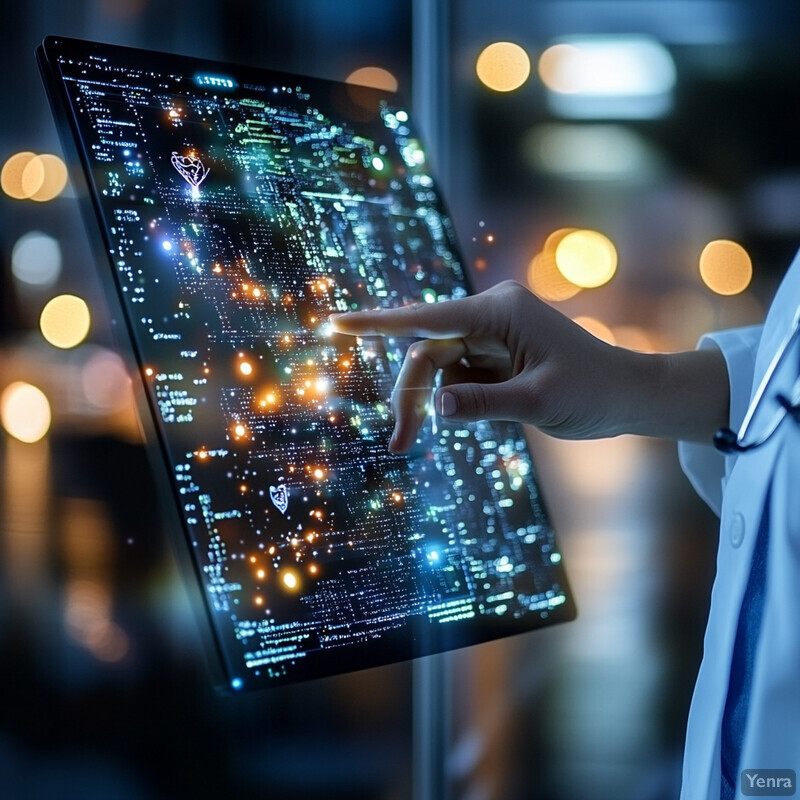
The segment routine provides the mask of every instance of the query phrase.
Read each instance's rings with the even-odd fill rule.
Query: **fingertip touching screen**
[[[554,533],[542,504],[533,465],[521,427],[510,423],[445,424],[431,412],[410,455],[393,455],[386,449],[393,427],[390,398],[409,341],[383,337],[355,338],[332,332],[327,320],[332,312],[457,299],[470,291],[451,227],[405,103],[394,95],[339,83],[54,37],[45,41],[40,58],[65,138],[76,145],[106,250],[118,295],[180,518],[178,545],[189,553],[195,570],[186,579],[198,583],[228,689],[243,690],[320,677],[473,644],[575,616]]]

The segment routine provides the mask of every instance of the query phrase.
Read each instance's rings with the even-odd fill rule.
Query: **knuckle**
[[[436,345],[435,340],[429,340],[425,339],[414,342],[408,348],[406,357],[410,362],[414,364],[432,371],[438,369],[434,355],[434,349]]]
[[[479,415],[488,415],[492,411],[490,399],[485,390],[483,384],[471,384],[466,387],[465,398],[468,408],[464,411],[469,411]]]
[[[428,357],[427,348],[427,340],[421,340],[412,343],[407,350],[406,358],[416,361]]]

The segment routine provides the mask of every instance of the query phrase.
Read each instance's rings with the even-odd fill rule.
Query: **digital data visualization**
[[[410,456],[394,456],[386,449],[393,425],[389,398],[409,342],[381,337],[355,338],[333,333],[326,321],[331,313],[415,302],[442,303],[467,294],[467,284],[451,228],[405,105],[392,96],[348,85],[55,39],[51,59],[60,74],[102,222],[116,282],[174,485],[174,490],[231,689],[237,690],[306,679],[462,646],[572,617],[571,602],[553,532],[540,500],[534,470],[521,429],[512,423],[444,424],[431,413]]]

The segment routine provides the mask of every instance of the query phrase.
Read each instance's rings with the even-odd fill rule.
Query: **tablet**
[[[147,402],[141,412],[176,518],[176,544],[205,622],[218,685],[232,692],[277,685],[418,657],[568,620],[575,612],[558,545],[546,512],[522,429],[511,423],[444,424],[432,412],[409,456],[392,455],[386,448],[393,426],[389,398],[409,341],[390,338],[353,338],[332,332],[326,320],[333,311],[451,301],[471,291],[449,220],[404,100],[393,94],[331,81],[51,36],[37,53],[67,154],[74,153],[73,179],[89,211],[89,228],[101,236],[103,272]]]

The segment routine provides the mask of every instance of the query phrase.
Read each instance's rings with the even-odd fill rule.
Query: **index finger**
[[[396,308],[351,312],[331,315],[328,320],[334,330],[341,333],[355,335],[382,335],[416,337],[436,339],[465,337],[472,332],[472,303],[474,296],[436,303],[419,302]]]

